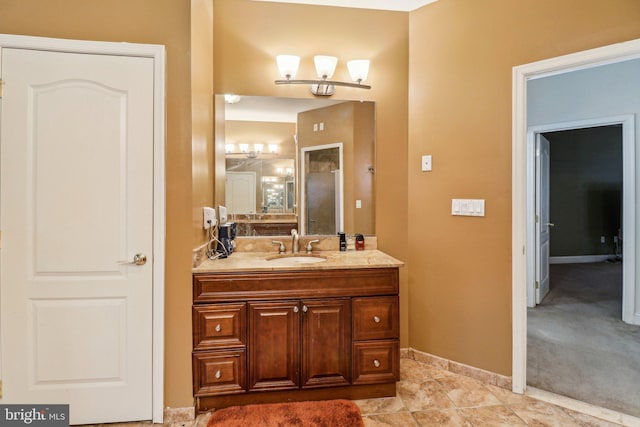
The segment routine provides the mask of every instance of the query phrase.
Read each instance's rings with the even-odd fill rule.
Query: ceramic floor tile
[[[401,413],[372,415],[363,417],[365,427],[400,427],[398,426],[407,427],[419,427],[409,412],[403,412]]]
[[[523,404],[510,405],[511,410],[515,413],[528,424],[543,427],[581,427],[580,423],[570,416],[559,407],[545,402],[536,401],[531,403]]]
[[[402,400],[404,404],[409,411],[420,411],[432,409],[440,409],[453,407],[453,403],[447,396],[446,392],[438,382],[434,381],[428,381],[421,383],[417,383],[402,381],[397,384],[397,391],[398,395]]]
[[[514,393],[506,389],[492,385],[485,385],[484,387],[497,397],[502,403],[507,404],[524,404],[528,403],[537,402],[537,400],[525,395]]]
[[[353,401],[359,408],[362,415],[390,413],[402,412],[403,411],[408,411],[400,397],[394,397],[390,398],[383,398],[359,400]]]
[[[194,427],[206,427],[211,416],[211,412],[209,412],[198,415],[195,420]]]
[[[437,380],[442,386],[448,396],[457,408],[462,408],[467,407],[490,406],[500,405],[502,402],[479,381],[467,377],[457,376]]]
[[[447,427],[473,427],[471,423],[465,419],[463,415],[456,409],[443,409],[439,410],[434,410],[418,412],[413,412],[412,415],[420,427],[434,427],[438,426]]]
[[[484,407],[460,409],[459,412],[475,427],[503,427],[524,426],[526,425],[512,410],[505,406],[501,405],[499,406],[488,406]]]

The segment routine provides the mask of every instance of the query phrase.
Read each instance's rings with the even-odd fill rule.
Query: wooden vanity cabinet
[[[197,411],[249,403],[342,398],[353,399],[395,396],[395,383],[399,378],[399,345],[398,268],[364,268],[362,269],[200,273],[193,276],[194,303],[193,308],[193,385]]]

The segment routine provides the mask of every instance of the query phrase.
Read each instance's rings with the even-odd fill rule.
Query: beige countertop
[[[320,270],[354,268],[374,268],[397,267],[404,265],[404,263],[378,250],[365,250],[361,251],[314,251],[312,257],[326,258],[319,262],[307,263],[300,263],[300,257],[309,256],[303,251],[297,255],[298,259],[292,254],[279,255],[274,252],[236,252],[227,258],[214,260],[206,260],[192,270],[195,273],[250,271],[297,270]]]

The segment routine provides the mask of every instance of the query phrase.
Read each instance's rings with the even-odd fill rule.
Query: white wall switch
[[[319,124],[315,123],[313,125],[313,131],[316,132],[318,131],[318,125]]]
[[[320,122],[319,125],[319,129],[320,131],[324,131],[324,122]]]
[[[485,216],[485,199],[452,199],[452,215],[461,216]]]
[[[216,216],[215,209],[214,209],[210,207],[204,207],[203,210],[203,225],[204,229],[208,229],[216,225]]]
[[[356,199],[356,208],[358,209],[362,208],[362,201],[358,199],[357,201]]]
[[[432,155],[423,155],[422,157],[421,170],[424,171],[432,171]]]

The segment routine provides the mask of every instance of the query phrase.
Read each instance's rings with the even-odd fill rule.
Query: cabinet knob
[[[221,325],[219,324],[217,324],[215,328],[216,333],[217,332],[220,332],[221,330]]]
[[[221,376],[221,371],[219,370],[217,370],[215,374],[215,378],[218,379],[220,379],[222,375]]]
[[[298,313],[299,311],[298,306],[294,306],[293,311],[294,313]]]
[[[375,368],[376,366],[376,368],[380,367],[380,363],[378,359],[374,359],[373,364]]]
[[[375,323],[380,323],[381,320],[380,317],[376,316],[374,316],[373,319]]]
[[[303,305],[303,312],[307,313],[306,312],[308,311],[308,307],[305,305]]]

